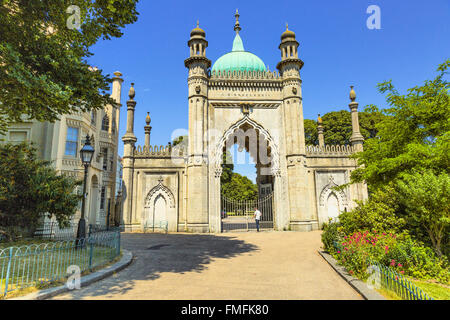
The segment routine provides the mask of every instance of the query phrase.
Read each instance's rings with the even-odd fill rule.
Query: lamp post
[[[95,149],[91,146],[90,139],[89,135],[86,135],[86,140],[84,145],[80,151],[80,155],[84,169],[84,174],[83,195],[81,213],[81,217],[78,224],[77,235],[77,247],[81,241],[86,237],[86,230],[85,213],[86,191],[87,179],[88,169],[92,160]]]

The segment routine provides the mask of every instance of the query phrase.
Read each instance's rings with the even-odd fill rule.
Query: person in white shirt
[[[258,233],[259,231],[259,224],[261,217],[262,214],[261,213],[256,206],[255,209],[254,215],[257,231]]]

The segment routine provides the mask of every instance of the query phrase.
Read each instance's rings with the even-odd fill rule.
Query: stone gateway
[[[190,54],[184,63],[188,71],[188,93],[189,131],[188,138],[178,145],[150,146],[151,120],[148,114],[146,119],[144,146],[136,145],[137,140],[134,134],[135,91],[132,84],[127,103],[127,130],[122,139],[124,143],[123,170],[124,194],[122,222],[127,231],[157,231],[165,229],[171,232],[206,232],[217,233],[222,231],[222,218],[220,179],[222,173],[223,153],[235,144],[248,152],[256,164],[257,182],[261,194],[272,194],[273,230],[311,231],[317,229],[330,218],[336,218],[340,212],[351,209],[356,205],[354,201],[367,199],[367,189],[365,184],[354,184],[336,192],[335,187],[349,182],[350,172],[357,167],[356,161],[349,158],[352,153],[362,151],[364,140],[359,130],[356,96],[352,86],[350,93],[352,121],[351,145],[341,146],[324,145],[322,121],[318,117],[319,146],[306,146],[305,141],[302,95],[302,82],[300,74],[303,62],[299,57],[298,44],[294,32],[288,29],[282,33],[279,48],[281,52],[281,60],[277,65],[277,71],[269,71],[260,58],[244,49],[244,43],[240,36],[239,15],[236,11],[235,36],[231,52],[222,56],[212,65],[206,54],[207,43],[205,31],[198,26],[191,31],[188,43]]]

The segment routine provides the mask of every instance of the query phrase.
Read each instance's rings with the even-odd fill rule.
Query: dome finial
[[[197,20],[197,28],[199,28],[199,20]]]
[[[132,101],[134,99],[135,95],[134,83],[131,83],[131,86],[129,92],[129,97]]]
[[[148,111],[147,113],[146,120],[146,124],[149,125],[150,125],[151,119]]]
[[[288,29],[288,22],[286,22],[286,32]]]
[[[239,18],[240,16],[237,8],[236,11],[235,16],[236,20],[234,28],[234,32],[235,30],[238,34],[241,29],[239,22]]]
[[[349,87],[351,88],[350,93],[350,99],[353,103],[354,102],[356,98],[356,94],[354,90],[353,89],[354,86],[352,85]]]

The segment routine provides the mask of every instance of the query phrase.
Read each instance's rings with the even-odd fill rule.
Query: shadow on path
[[[260,250],[257,246],[231,236],[226,236],[203,234],[148,234],[122,234],[122,247],[133,252],[134,258],[132,264],[117,274],[80,290],[72,291],[64,295],[74,299],[81,299],[86,296],[113,296],[122,295],[133,289],[137,280],[154,280],[159,278],[161,273],[167,272],[183,274],[187,272],[200,272],[205,269],[212,259],[219,258],[229,259],[241,254]],[[150,291],[147,298],[151,298]]]

